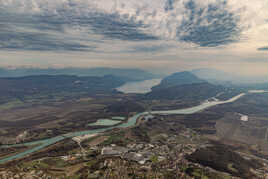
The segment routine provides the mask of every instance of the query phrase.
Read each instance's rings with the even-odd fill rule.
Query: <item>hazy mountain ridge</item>
[[[155,78],[157,75],[150,73],[140,69],[130,68],[132,69],[114,68],[48,68],[44,69],[38,68],[20,68],[12,69],[4,68],[0,68],[0,77],[21,77],[25,76],[46,75],[65,75],[86,76],[95,76],[102,77],[100,76],[110,75],[117,76],[127,81],[138,81],[150,79]]]
[[[146,94],[145,97],[151,99],[157,99],[174,100],[195,101],[201,101],[216,96],[216,95],[224,90],[224,87],[223,87],[219,85],[214,85],[209,83],[204,80],[199,78],[190,72],[186,71],[182,72],[180,72],[174,73],[164,78],[159,85],[153,87],[151,92]]]
[[[206,81],[199,78],[193,74],[187,71],[183,71],[185,72],[180,72],[174,73],[164,78],[163,79],[159,85],[153,87],[152,89],[156,90],[159,89],[172,87],[181,85],[196,84],[201,83],[205,83]]]
[[[191,71],[190,72],[200,78],[212,83],[227,85],[238,85],[255,84],[268,83],[268,77],[266,76],[245,76],[234,74],[233,74],[219,70],[207,68],[201,68],[199,69],[195,69]]]
[[[51,94],[57,92],[85,92],[89,94],[94,94],[98,92],[111,92],[117,87],[125,83],[125,81],[117,77],[111,75],[107,75],[102,77],[82,77],[66,75],[40,75],[38,76],[32,76],[13,78],[0,78],[0,82],[1,86],[0,91],[0,97],[10,97],[23,98],[25,95],[42,94],[46,93]]]
[[[152,92],[146,94],[146,97],[150,99],[159,99],[178,100],[192,100],[197,101],[201,100],[201,101],[215,96],[223,90],[223,86],[213,85],[205,82],[203,83],[198,83],[179,85],[173,86],[165,88],[163,88],[153,89]]]
[[[183,71],[185,72],[180,72],[174,73],[164,78],[159,85],[153,87],[151,92],[146,94],[145,97],[149,99],[155,99],[160,100],[158,99],[171,100],[177,100],[195,102],[201,102],[210,98],[216,97],[220,100],[225,100],[242,92],[240,88],[231,88],[220,83],[210,83],[205,80],[198,77],[192,73],[188,71]]]

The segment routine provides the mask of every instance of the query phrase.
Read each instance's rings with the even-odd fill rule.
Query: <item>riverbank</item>
[[[39,151],[49,146],[59,142],[67,138],[71,138],[80,136],[85,135],[94,134],[96,135],[103,132],[116,128],[125,128],[130,127],[136,125],[138,119],[142,116],[149,114],[150,113],[148,112],[143,112],[135,115],[129,118],[127,122],[119,125],[103,129],[99,129],[87,131],[77,132],[71,133],[64,135],[45,140],[37,141],[31,144],[40,144],[40,145],[29,150],[27,150],[23,152],[0,160],[0,164],[2,164],[13,160],[22,158],[31,154]],[[242,93],[228,100],[224,101],[207,102],[195,107],[190,108],[166,111],[155,111],[149,112],[152,114],[168,115],[169,114],[192,114],[217,105],[231,103],[239,99],[245,95],[247,94],[243,93]],[[21,144],[22,146],[28,144]]]

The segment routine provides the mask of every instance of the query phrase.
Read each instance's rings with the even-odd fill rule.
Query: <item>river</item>
[[[119,125],[103,129],[90,130],[86,131],[76,132],[66,134],[48,139],[32,142],[26,143],[7,146],[1,146],[4,147],[13,147],[24,146],[28,146],[39,145],[33,148],[17,154],[4,158],[0,160],[0,164],[3,163],[16,159],[20,159],[21,158],[26,157],[31,154],[45,148],[49,146],[65,139],[89,134],[98,134],[114,128],[125,128],[130,127],[135,125],[137,120],[140,116],[151,114],[160,114],[164,115],[173,114],[191,114],[199,112],[203,110],[220,104],[224,104],[231,103],[246,95],[245,93],[242,93],[228,100],[224,101],[220,101],[206,102],[194,107],[182,109],[174,110],[157,111],[145,112],[139,113],[129,118],[127,122]]]

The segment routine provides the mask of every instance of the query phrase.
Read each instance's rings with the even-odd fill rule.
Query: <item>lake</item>
[[[157,85],[160,84],[161,80],[162,79],[153,79],[149,80],[134,82],[129,82],[115,89],[117,90],[124,93],[135,93],[142,94],[150,92],[152,87]]]

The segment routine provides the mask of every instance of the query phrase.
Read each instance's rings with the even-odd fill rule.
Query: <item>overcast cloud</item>
[[[246,74],[268,73],[267,70],[261,70],[264,64],[268,67],[268,63],[264,60],[256,60],[268,58],[268,24],[267,20],[268,14],[268,1],[260,0],[156,0],[127,0],[5,0],[0,0],[0,66],[18,66],[22,65],[45,66],[112,66],[154,68],[161,70],[161,66],[167,70],[179,70],[203,67],[210,67],[233,71]],[[245,70],[250,68],[248,59],[256,59],[255,66],[260,66],[260,70]]]

